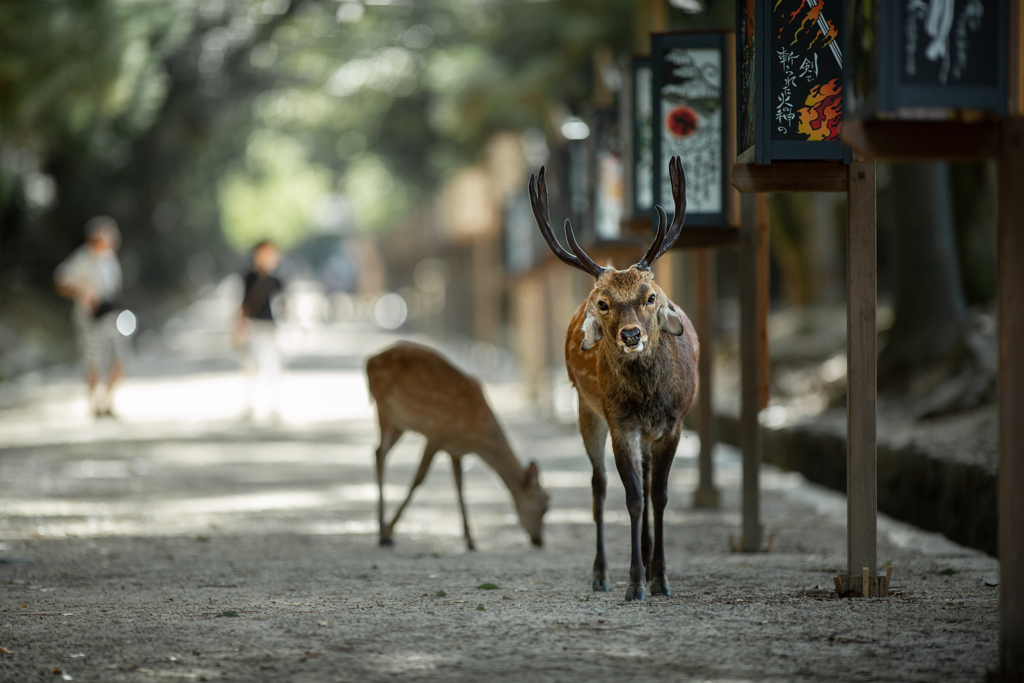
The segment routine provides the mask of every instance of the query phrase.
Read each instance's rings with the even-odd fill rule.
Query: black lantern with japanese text
[[[686,176],[687,227],[726,227],[735,223],[737,218],[733,216],[729,175],[730,165],[735,156],[731,133],[733,106],[732,94],[733,52],[731,32],[718,31],[651,34],[651,203],[661,205],[671,214],[673,205],[668,167],[671,156],[679,156]]]
[[[848,83],[850,92],[848,114],[858,119],[939,119],[952,117],[952,110],[986,111],[999,117],[1006,110],[1007,38],[1007,3],[1003,0],[919,0],[915,2],[895,2],[888,0],[850,0],[848,25],[852,55]]]
[[[849,0],[737,0],[736,22],[738,74],[737,95],[739,106],[737,142],[740,163],[766,164],[781,160],[850,160],[850,155],[839,140],[844,111],[847,61],[844,30]]]

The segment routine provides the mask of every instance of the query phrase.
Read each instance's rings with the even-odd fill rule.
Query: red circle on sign
[[[667,117],[667,125],[669,129],[675,136],[684,138],[693,134],[698,127],[698,119],[697,115],[691,108],[684,106],[678,106],[671,110]]]

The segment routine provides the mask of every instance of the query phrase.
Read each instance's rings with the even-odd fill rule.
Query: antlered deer
[[[646,600],[646,580],[650,580],[652,594],[669,594],[663,544],[663,515],[667,502],[668,476],[681,433],[682,423],[695,394],[699,344],[689,319],[652,280],[651,265],[678,239],[685,217],[685,179],[678,156],[670,160],[670,175],[675,207],[673,220],[666,233],[666,212],[659,206],[658,234],[643,259],[626,270],[600,267],[578,245],[569,221],[565,220],[565,235],[572,254],[566,253],[552,233],[543,167],[536,187],[532,175],[529,188],[534,214],[545,241],[560,260],[593,276],[597,280],[587,300],[576,310],[567,331],[565,355],[569,377],[579,396],[579,430],[592,465],[593,512],[597,530],[597,548],[593,578],[593,591],[609,591],[604,544],[603,512],[606,487],[604,445],[610,432],[615,463],[625,489],[627,507],[631,520],[631,565],[626,600]],[[650,537],[649,506],[654,503],[654,543]]]
[[[463,495],[461,460],[466,453],[475,453],[496,472],[511,492],[521,523],[534,545],[542,546],[542,518],[548,506],[548,494],[539,486],[537,465],[532,461],[524,470],[513,452],[500,425],[489,407],[478,381],[455,368],[439,354],[428,347],[408,342],[400,342],[366,361],[370,393],[376,403],[380,433],[380,444],[376,451],[376,472],[379,489],[380,545],[390,546],[395,525],[416,489],[423,480],[436,453],[442,449],[450,455],[464,527],[464,537],[469,549],[474,550]],[[406,429],[427,436],[427,444],[407,496],[395,513],[390,523],[385,523],[383,482],[385,457]]]

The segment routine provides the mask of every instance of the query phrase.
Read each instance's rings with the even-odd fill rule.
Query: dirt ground
[[[717,512],[692,509],[698,439],[684,437],[673,471],[665,531],[672,597],[653,596],[645,603],[625,603],[629,531],[622,490],[611,469],[606,519],[612,592],[590,593],[594,544],[588,463],[573,427],[537,418],[522,405],[518,384],[490,384],[489,394],[521,458],[536,458],[552,500],[542,549],[534,549],[516,522],[508,493],[479,460],[466,474],[467,502],[478,551],[465,551],[448,461],[440,458],[398,527],[395,548],[377,547],[372,455],[376,437],[356,346],[376,349],[388,340],[360,334],[313,361],[293,364],[283,381],[280,419],[249,422],[235,418],[242,379],[216,365],[142,363],[117,400],[121,421],[93,424],[84,417],[84,400],[72,380],[40,379],[32,400],[0,413],[0,681],[551,681],[980,681],[997,660],[998,561],[882,516],[879,521],[879,562],[894,564],[893,596],[887,599],[840,599],[826,592],[846,562],[845,499],[793,475],[764,467],[762,505],[767,531],[776,534],[772,553],[731,554],[728,539],[739,530],[739,459],[734,449],[720,447],[715,467],[724,502]],[[407,435],[389,458],[386,495],[393,510],[413,475],[423,440]],[[189,413],[198,402],[208,406],[205,420]]]

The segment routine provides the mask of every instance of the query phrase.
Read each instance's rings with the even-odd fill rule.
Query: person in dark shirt
[[[265,240],[258,243],[252,250],[252,268],[244,274],[244,293],[236,330],[236,338],[246,351],[246,368],[250,376],[249,404],[245,412],[245,417],[262,416],[266,413],[277,415],[277,395],[281,365],[277,339],[277,332],[272,303],[273,298],[283,290],[283,283],[274,273],[280,261],[280,252],[272,242]]]
[[[280,260],[280,253],[274,244],[266,240],[257,244],[252,250],[252,269],[244,275],[244,295],[242,303],[242,316],[249,320],[260,320],[273,322],[274,318],[270,299],[283,289],[283,282],[273,274]]]

